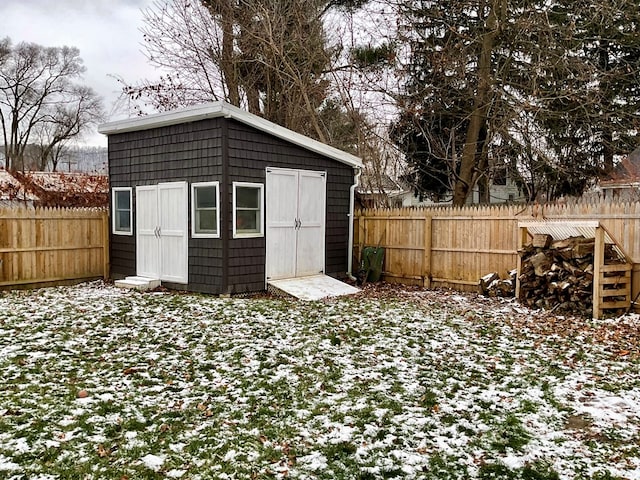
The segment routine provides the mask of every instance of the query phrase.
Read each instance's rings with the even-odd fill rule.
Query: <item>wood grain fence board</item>
[[[12,208],[0,208],[0,287],[5,287],[104,277],[108,277],[108,211],[98,209],[68,209],[54,208],[50,209]]]
[[[476,290],[479,278],[488,273],[497,272],[504,277],[512,270],[517,269],[519,237],[518,222],[525,220],[598,220],[613,236],[633,260],[632,281],[633,297],[640,291],[640,202],[622,202],[607,199],[595,201],[584,201],[537,205],[511,205],[472,207],[444,207],[377,209],[367,209],[357,212],[355,218],[357,225],[356,258],[360,258],[361,248],[365,246],[377,246],[381,232],[387,230],[391,232],[381,245],[387,249],[384,270],[384,278],[391,281],[406,281],[413,284],[421,277],[425,286],[448,286],[462,290]]]

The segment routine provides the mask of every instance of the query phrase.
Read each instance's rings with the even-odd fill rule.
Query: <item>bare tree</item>
[[[355,8],[363,1],[293,0],[170,0],[156,3],[145,11],[143,31],[147,56],[151,63],[165,72],[158,81],[143,81],[132,85],[124,83],[124,92],[138,103],[140,112],[147,106],[160,111],[207,101],[223,99],[281,125],[323,141],[329,141],[332,136],[320,118],[320,111],[330,94],[331,72],[338,48],[328,43],[323,17],[335,8]]]
[[[99,120],[102,115],[102,103],[92,90],[74,83],[85,71],[77,48],[63,47],[50,48],[31,43],[21,43],[12,48],[8,38],[3,43],[6,49],[0,68],[0,121],[2,128],[6,166],[9,169],[23,169],[26,147],[35,140],[39,141],[43,157],[48,160],[52,151],[60,144],[78,136],[89,125]]]
[[[89,87],[77,86],[71,89],[72,96],[65,103],[57,103],[49,114],[48,121],[41,122],[35,136],[35,142],[40,148],[41,154],[39,160],[40,170],[46,170],[49,165],[52,171],[56,171],[61,157],[73,139],[77,138],[88,125],[99,123],[103,119],[102,102]]]
[[[144,45],[149,62],[164,72],[158,81],[143,80],[135,84],[123,82],[125,94],[137,104],[138,113],[144,113],[147,108],[163,111],[206,101],[222,99],[276,123],[362,157],[373,167],[369,169],[382,179],[397,156],[388,142],[381,109],[372,104],[381,97],[390,102],[390,97],[385,88],[377,84],[375,96],[370,95],[373,73],[358,70],[351,51],[360,35],[354,22],[350,22],[368,0],[170,0],[156,3],[144,12]],[[366,12],[364,22],[368,27],[378,21],[379,11]],[[394,56],[389,48],[388,57]]]
[[[143,12],[144,25],[141,29],[143,35],[145,52],[149,63],[164,72],[157,81],[144,79],[134,84],[129,84],[121,78],[124,93],[137,102],[136,108],[141,112],[146,105],[154,110],[163,111],[211,100],[226,99],[238,106],[237,88],[231,87],[231,91],[225,86],[229,84],[224,74],[225,68],[221,66],[223,54],[223,43],[226,47],[228,40],[223,41],[223,34],[229,35],[227,29],[220,29],[211,14],[199,1],[183,0],[171,0],[167,1],[157,1]],[[231,1],[221,0],[218,4],[224,18],[232,13],[231,7],[225,8]]]

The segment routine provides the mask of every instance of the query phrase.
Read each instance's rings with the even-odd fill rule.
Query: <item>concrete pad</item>
[[[310,301],[319,300],[328,297],[333,297],[358,293],[359,289],[326,275],[315,275],[311,276],[268,281],[268,285],[289,295],[301,300]]]

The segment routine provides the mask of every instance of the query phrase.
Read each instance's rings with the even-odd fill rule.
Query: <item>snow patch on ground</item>
[[[515,471],[536,462],[548,463],[563,480],[605,472],[625,478],[640,478],[640,372],[636,333],[640,322],[637,314],[611,321],[584,321],[529,311],[512,301],[492,300],[442,292],[406,290],[391,298],[359,297],[312,303],[267,299],[223,299],[197,295],[122,291],[98,282],[29,292],[0,292],[0,367],[4,382],[0,398],[0,470],[17,478],[112,477],[139,477],[142,468],[173,478],[249,478],[253,475],[280,478],[352,478],[365,475],[418,479],[436,463],[454,478],[475,478],[483,466],[499,463]],[[87,398],[76,398],[80,389],[89,392]]]

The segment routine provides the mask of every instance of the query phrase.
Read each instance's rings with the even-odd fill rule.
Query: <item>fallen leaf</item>
[[[99,457],[104,458],[109,456],[111,452],[107,449],[101,444],[99,444],[96,450]]]

